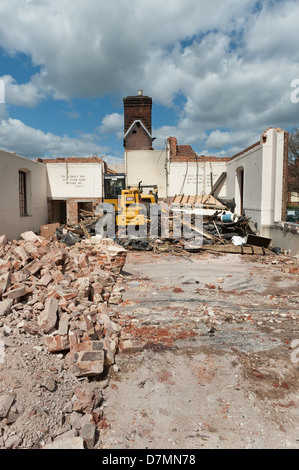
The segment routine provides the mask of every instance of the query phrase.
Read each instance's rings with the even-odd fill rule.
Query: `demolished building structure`
[[[288,133],[282,129],[270,128],[261,133],[260,140],[238,154],[228,158],[199,155],[188,145],[178,144],[176,137],[168,137],[164,150],[154,150],[152,146],[153,141],[151,120],[152,100],[140,90],[137,96],[124,97],[124,164],[127,186],[136,185],[141,181],[145,185],[155,184],[158,188],[159,200],[171,203],[175,196],[207,196],[211,194],[222,202],[233,201],[235,205],[235,213],[239,216],[243,214],[250,217],[260,236],[271,238],[275,246],[292,250],[295,254],[298,250],[298,230],[294,225],[285,222],[287,199],[287,179]],[[103,175],[109,171],[105,162],[99,157],[82,158],[28,159],[9,152],[1,151],[0,158],[1,191],[3,195],[0,204],[0,232],[7,235],[9,239],[18,238],[19,234],[27,230],[38,232],[41,226],[49,223],[72,224],[78,223],[80,219],[80,210],[91,210],[104,199]]]
[[[161,347],[160,343],[154,345],[152,327],[148,316],[136,329],[135,317],[119,317],[118,313],[126,303],[122,298],[124,275],[122,269],[126,260],[127,251],[112,240],[104,240],[91,237],[69,246],[57,240],[49,240],[37,234],[42,228],[46,233],[49,223],[73,225],[79,222],[81,213],[92,214],[95,206],[104,200],[103,186],[104,174],[110,170],[101,158],[36,159],[35,161],[2,151],[0,157],[1,200],[0,205],[0,315],[9,353],[14,355],[15,345],[11,339],[24,335],[23,347],[30,343],[48,364],[44,369],[51,372],[44,377],[38,369],[30,386],[38,396],[64,389],[58,405],[63,411],[63,417],[44,411],[41,400],[25,410],[20,407],[18,394],[0,393],[2,412],[0,420],[4,430],[0,438],[0,448],[34,447],[57,448],[92,448],[99,444],[98,431],[105,428],[105,420],[101,406],[103,381],[95,380],[111,367],[118,371],[115,354],[137,352],[149,347]],[[275,245],[298,252],[299,230],[291,232],[285,220],[288,133],[281,129],[269,129],[262,133],[260,141],[231,158],[198,156],[189,145],[178,145],[176,137],[168,137],[166,150],[156,151],[152,149],[151,118],[151,99],[140,94],[130,100],[129,112],[125,114],[125,171],[128,185],[136,185],[141,180],[146,184],[157,184],[160,200],[184,205],[193,201],[221,212],[233,200],[235,207],[231,206],[240,228],[246,225],[250,218],[261,236],[273,238]],[[230,322],[231,314],[227,315],[222,302],[231,292],[222,289],[224,278],[218,278],[216,283],[206,282],[203,286],[197,284],[201,281],[184,280],[184,286],[195,284],[197,294],[206,296],[205,289],[220,295],[222,321]],[[212,336],[221,322],[209,324],[217,312],[202,303],[201,321],[206,323]],[[208,240],[216,240],[223,221],[212,215],[211,222],[215,226],[216,235],[204,232]],[[33,421],[31,432],[10,434],[10,425],[20,430],[29,419]],[[298,266],[288,265],[294,261],[286,259],[283,273],[298,274]],[[273,316],[270,306],[277,300],[271,294],[263,314]],[[39,363],[35,356],[26,352],[23,358],[32,360],[32,368]],[[173,292],[179,295],[185,292],[180,286],[171,286]],[[252,316],[246,311],[240,322],[253,321]],[[177,339],[186,338],[186,332],[176,331]],[[26,375],[30,375],[25,360],[21,357]],[[265,254],[263,247],[251,254]],[[3,369],[6,374],[10,364],[4,364]],[[14,387],[22,387],[15,378]],[[190,323],[187,323],[188,333],[190,338]],[[35,433],[35,422],[40,424]],[[169,332],[164,323],[162,330]],[[291,297],[290,305],[297,301]],[[65,394],[65,386],[71,387]],[[226,239],[222,232],[221,241]]]

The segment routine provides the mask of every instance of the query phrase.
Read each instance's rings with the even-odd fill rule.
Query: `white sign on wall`
[[[98,163],[47,163],[48,183],[48,196],[54,198],[63,198],[102,198],[102,186],[103,182],[102,165]]]

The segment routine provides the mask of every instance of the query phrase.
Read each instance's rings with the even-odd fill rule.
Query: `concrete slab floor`
[[[144,347],[141,352],[130,354],[120,353],[115,357],[119,372],[111,371],[110,386],[105,389],[104,415],[106,424],[101,436],[103,448],[124,449],[265,448],[299,448],[299,424],[298,367],[291,344],[294,339],[299,339],[299,312],[298,273],[295,268],[299,265],[297,258],[273,255],[263,257],[234,255],[194,254],[179,255],[166,253],[155,255],[149,252],[128,252],[124,273],[123,304],[114,307],[115,315],[128,335],[143,342]]]

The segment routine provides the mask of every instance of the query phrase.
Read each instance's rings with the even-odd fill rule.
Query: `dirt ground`
[[[285,255],[266,256],[201,253],[160,253],[128,251],[120,288],[122,303],[111,306],[110,315],[122,326],[122,338],[137,339],[142,345],[141,350],[131,353],[118,352],[115,363],[103,377],[80,380],[70,373],[63,353],[50,354],[41,336],[27,333],[23,327],[30,305],[15,306],[16,314],[0,317],[0,397],[7,394],[15,399],[8,416],[0,421],[0,449],[39,449],[61,437],[78,435],[78,414],[74,413],[74,391],[84,383],[96,381],[102,391],[103,400],[98,406],[98,433],[95,449],[222,449],[299,448],[299,410],[298,383],[299,352],[292,342],[299,339],[299,327],[298,258]]]
[[[298,386],[299,378],[296,351],[293,340],[299,339],[299,326],[298,259],[286,256],[260,256],[225,254],[154,254],[147,252],[129,252],[124,269],[125,279],[122,305],[118,309],[118,319],[129,336],[143,341],[144,350],[130,354],[118,354],[116,361],[119,371],[111,372],[109,385],[104,391],[104,406],[105,426],[101,436],[103,449],[280,449],[299,448],[299,407]]]

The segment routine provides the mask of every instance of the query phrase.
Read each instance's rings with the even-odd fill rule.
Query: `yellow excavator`
[[[137,186],[130,186],[126,188],[126,179],[124,173],[120,173],[116,174],[104,174],[104,203],[111,203],[114,207],[116,218],[116,225],[119,227],[125,227],[129,225],[142,226],[146,225],[150,209],[150,204],[154,204],[158,203],[158,190],[157,185],[142,185],[142,181],[139,182]],[[149,192],[144,192],[145,187]]]

